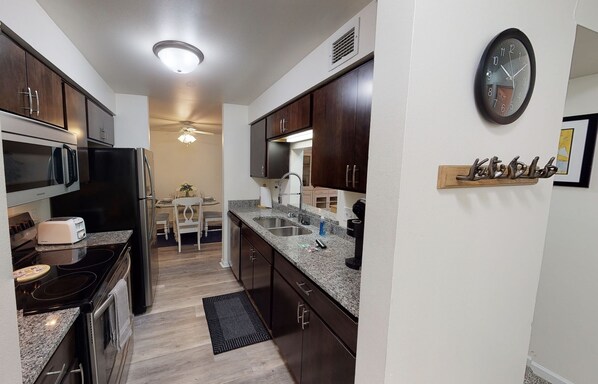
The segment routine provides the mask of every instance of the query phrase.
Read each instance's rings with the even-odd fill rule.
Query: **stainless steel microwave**
[[[0,126],[2,141],[2,148],[8,206],[10,207],[79,190],[79,184],[76,136],[68,131],[4,112],[0,112]]]

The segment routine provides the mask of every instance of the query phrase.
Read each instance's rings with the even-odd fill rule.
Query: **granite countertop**
[[[23,384],[27,384],[34,383],[77,318],[79,314],[79,307],[69,309],[34,315],[23,316],[22,311],[18,311],[18,323],[22,374]]]
[[[65,249],[81,248],[83,247],[113,244],[118,244],[127,242],[131,236],[133,232],[132,230],[122,230],[120,231],[115,231],[92,233],[88,233],[86,238],[76,243],[72,244],[42,245],[37,244],[36,249],[38,251],[47,251]]]
[[[257,233],[277,251],[293,264],[350,313],[357,318],[359,314],[359,299],[361,272],[346,267],[345,262],[346,258],[354,257],[355,242],[335,235],[319,236],[319,228],[312,225],[302,225],[311,230],[313,234],[286,237],[276,236],[254,221],[254,217],[283,217],[288,219],[284,212],[275,209],[261,208],[253,206],[229,206],[229,210],[239,217],[245,224]],[[324,250],[317,248],[317,251],[311,252],[317,238],[321,239],[328,246]],[[290,219],[297,222],[296,218]]]

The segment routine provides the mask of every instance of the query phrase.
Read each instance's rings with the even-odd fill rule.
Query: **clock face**
[[[532,93],[535,81],[535,58],[531,44],[526,36],[520,31],[516,29],[510,29],[501,33],[488,45],[480,63],[477,74],[475,90],[477,103],[483,115],[490,120],[500,124],[508,124],[516,120],[526,108]]]

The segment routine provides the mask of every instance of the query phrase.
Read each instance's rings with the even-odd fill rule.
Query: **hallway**
[[[134,384],[167,383],[172,384],[200,383],[205,384],[260,383],[284,384],[293,382],[273,342],[269,341],[234,350],[214,356],[201,298],[243,290],[242,286],[236,281],[230,270],[221,268],[220,264],[222,248],[220,243],[207,243],[198,251],[187,245],[179,255],[175,247],[159,248],[160,274],[154,304],[150,312],[135,318],[134,350],[127,383]]]

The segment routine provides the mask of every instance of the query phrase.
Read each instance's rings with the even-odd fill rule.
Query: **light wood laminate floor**
[[[189,246],[183,247],[183,252],[179,254],[176,247],[159,248],[160,272],[154,305],[148,313],[134,318],[134,349],[127,384],[169,383],[174,384],[199,383],[203,384],[254,383],[291,384],[293,381],[272,340],[230,351],[214,356],[201,298],[239,291],[243,289],[234,277],[229,269],[223,269],[219,263],[221,259],[221,243],[202,244],[201,251]]]

